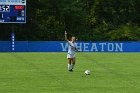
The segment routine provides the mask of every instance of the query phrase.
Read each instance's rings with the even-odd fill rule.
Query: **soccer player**
[[[67,33],[65,30],[65,39],[68,43],[68,52],[67,56],[68,62],[68,69],[71,73],[73,71],[76,60],[75,56],[75,52],[78,51],[77,46],[75,42],[76,42],[76,38],[73,36],[72,35],[71,40],[70,42],[67,37]]]

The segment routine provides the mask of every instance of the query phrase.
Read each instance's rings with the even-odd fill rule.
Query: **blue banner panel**
[[[9,41],[0,41],[0,52],[11,52],[11,42]]]
[[[140,42],[90,42],[78,41],[77,44],[77,48],[80,50],[78,51],[87,52],[140,52]],[[15,52],[66,52],[68,48],[68,46],[67,42],[63,41],[37,41],[39,42],[33,41],[15,41]],[[11,47],[11,42],[9,41],[0,41],[0,52],[11,52],[12,46]]]

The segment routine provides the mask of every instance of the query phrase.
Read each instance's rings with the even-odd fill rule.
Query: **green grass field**
[[[140,53],[77,53],[77,62],[75,67],[74,72],[68,72],[67,69],[67,64],[66,53],[0,53],[0,93],[139,93],[140,91]],[[89,76],[84,75],[84,71],[89,68],[91,71],[91,75]]]

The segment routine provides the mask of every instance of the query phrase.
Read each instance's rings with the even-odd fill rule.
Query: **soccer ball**
[[[86,70],[85,73],[86,75],[90,75],[91,74],[90,70]]]

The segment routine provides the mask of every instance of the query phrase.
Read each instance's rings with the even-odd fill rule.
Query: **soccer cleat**
[[[69,69],[69,72],[73,72],[72,68],[70,71]]]

